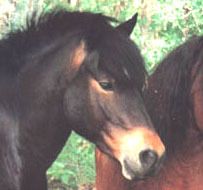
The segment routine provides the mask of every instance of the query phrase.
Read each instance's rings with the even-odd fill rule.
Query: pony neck
[[[172,156],[174,152],[178,151],[184,147],[186,139],[189,133],[189,129],[195,126],[192,103],[191,94],[192,84],[193,86],[192,71],[194,66],[197,62],[200,53],[202,48],[202,40],[197,37],[190,40],[177,48],[168,55],[162,62],[153,75],[149,78],[149,86],[145,94],[146,105],[155,127],[156,128],[167,147],[168,153],[171,152]]]

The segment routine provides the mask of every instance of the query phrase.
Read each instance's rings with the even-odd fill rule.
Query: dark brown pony
[[[96,154],[97,162],[97,178],[96,182],[97,190],[203,190],[203,37],[193,37],[185,43],[180,46],[167,56],[159,66],[153,75],[149,79],[149,85],[145,92],[145,100],[147,108],[157,131],[158,131],[166,146],[166,152],[167,158],[160,172],[156,176],[148,178],[142,181],[128,181],[121,175],[120,166],[117,162],[109,158],[98,150]]]
[[[119,161],[122,166],[123,174],[130,179],[135,177],[140,178],[150,174],[158,168],[160,160],[164,153],[165,149],[158,135],[154,132],[153,127],[144,107],[141,95],[141,91],[145,80],[145,72],[143,60],[137,47],[128,37],[136,22],[137,14],[130,20],[115,28],[108,23],[113,19],[97,14],[60,11],[38,17],[34,16],[28,23],[26,28],[10,34],[0,41],[0,161],[0,190],[47,190],[46,171],[56,158],[72,130],[83,136],[95,144],[102,151]]]

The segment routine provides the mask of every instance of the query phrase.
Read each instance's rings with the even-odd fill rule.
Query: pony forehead
[[[142,86],[144,84],[146,72],[144,65],[144,61],[137,47],[131,42],[129,43],[128,39],[126,39],[126,41],[122,40],[120,44],[116,40],[116,46],[114,49],[113,45],[110,47],[101,49],[101,52],[99,52],[100,56],[99,63],[102,69],[110,74],[117,80],[121,82],[125,82],[126,84],[130,84],[134,83],[134,85]],[[114,43],[113,40],[112,43]]]

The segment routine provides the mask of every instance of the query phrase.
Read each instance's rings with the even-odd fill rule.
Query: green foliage
[[[67,143],[60,155],[51,168],[47,173],[49,177],[50,180],[59,180],[63,183],[67,185],[67,187],[73,188],[73,189],[77,188],[78,183],[79,184],[92,183],[94,180],[95,175],[94,158],[94,154],[92,154],[94,147],[93,145],[89,143],[85,140],[74,133],[73,133]]]
[[[146,67],[151,73],[160,61],[167,53],[193,35],[198,35],[203,33],[203,0],[136,0],[123,0],[119,1],[115,0],[79,0],[75,3],[67,3],[67,0],[15,0],[16,4],[14,9],[7,14],[3,13],[7,16],[7,21],[3,20],[3,21],[7,27],[2,30],[1,34],[10,30],[15,30],[25,24],[26,18],[33,10],[49,12],[50,11],[57,8],[64,8],[68,10],[90,11],[93,12],[102,13],[116,18],[120,21],[124,21],[132,16],[135,12],[139,12],[138,23],[131,37],[138,45],[146,61]],[[59,180],[65,184],[73,188],[76,188],[77,184],[81,184],[95,181],[94,180],[94,165],[93,146],[74,134],[73,134],[62,152],[48,172],[49,178],[51,180]],[[3,4],[0,4],[0,15]],[[4,0],[7,4],[12,1]]]
[[[190,1],[184,0],[169,0],[165,1],[157,0],[152,0],[145,3],[138,8],[139,15],[142,17],[138,21],[138,25],[132,37],[137,43],[141,49],[142,53],[145,58],[146,62],[146,68],[151,72],[164,56],[174,48],[183,42],[191,36],[194,35],[202,34],[203,30],[203,13],[203,2],[199,0]]]

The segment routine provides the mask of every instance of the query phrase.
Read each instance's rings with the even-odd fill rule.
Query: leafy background
[[[26,17],[31,14],[33,10],[37,10],[39,12],[44,11],[48,12],[54,9],[65,8],[68,10],[73,10],[99,12],[116,18],[120,21],[124,21],[132,16],[135,12],[139,13],[138,23],[131,37],[140,48],[146,62],[146,68],[151,74],[162,58],[171,50],[193,35],[201,35],[203,32],[203,0],[123,0],[119,1],[115,0],[0,0],[0,37],[3,37],[7,32],[15,30],[23,25],[25,25]],[[82,138],[73,133],[58,158],[48,172],[50,185],[50,189],[88,189],[82,184],[90,184],[94,183],[95,174],[94,157],[94,146],[90,144]]]

